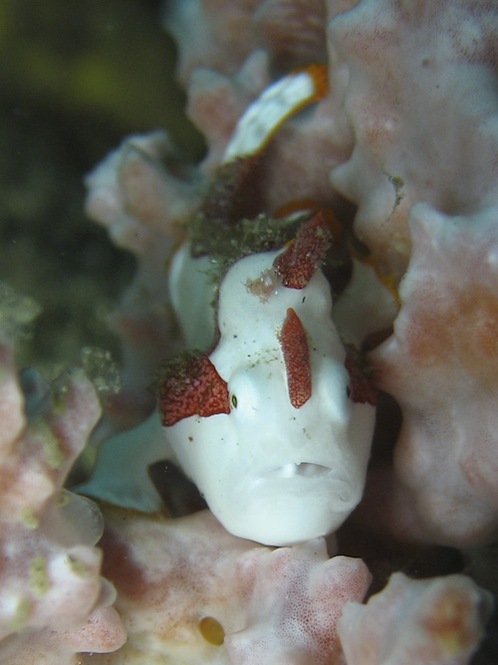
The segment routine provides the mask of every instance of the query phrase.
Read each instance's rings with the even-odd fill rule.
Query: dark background
[[[154,0],[3,0],[0,4],[0,282],[0,328],[11,318],[23,319],[21,310],[34,306],[24,298],[29,295],[42,309],[32,325],[24,328],[17,349],[20,365],[78,364],[81,347],[88,345],[103,347],[119,355],[119,347],[107,327],[106,316],[134,273],[134,259],[111,245],[104,230],[85,217],[83,176],[128,134],[166,128],[188,159],[199,158],[203,144],[183,114],[184,96],[174,80],[175,47],[160,22],[165,3]]]

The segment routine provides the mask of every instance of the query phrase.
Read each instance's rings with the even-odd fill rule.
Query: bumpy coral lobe
[[[283,285],[289,288],[300,289],[305,287],[318,267],[322,262],[331,243],[331,235],[323,213],[318,211],[299,230],[294,241],[289,244],[283,253],[277,256],[273,265],[275,270],[282,278]]]
[[[487,380],[494,381],[496,376],[496,360],[498,356],[498,298],[490,289],[477,283],[468,283],[469,290],[456,293],[452,299],[440,304],[437,318],[431,311],[419,311],[406,333],[408,353],[424,367],[443,365],[457,358],[462,367]],[[468,327],[461,326],[461,320],[471,321],[472,325]]]
[[[312,382],[309,350],[306,333],[302,323],[294,309],[288,308],[286,317],[280,333],[280,338],[286,370],[289,396],[291,403],[295,408],[299,408],[305,404],[312,395]]]
[[[273,66],[278,70],[287,71],[289,67],[302,66],[303,63],[310,63],[318,61],[325,62],[327,58],[326,36],[323,27],[326,23],[327,15],[325,4],[322,0],[268,0],[259,6],[254,16],[255,30],[260,40],[271,54]]]
[[[159,412],[163,426],[172,426],[180,420],[195,415],[206,417],[217,414],[230,413],[230,405],[227,384],[218,373],[216,369],[206,354],[185,353],[180,357],[169,362],[165,368],[159,386]]]
[[[338,623],[338,630],[348,665],[378,665],[386,663],[449,663],[461,665],[468,663],[483,630],[482,619],[489,615],[491,608],[491,598],[481,590],[467,577],[455,575],[431,579],[410,579],[402,573],[394,573],[383,591],[371,597],[366,605],[351,602],[346,606]]]
[[[338,556],[328,559],[324,541],[318,538],[290,548],[278,548],[273,551],[255,549],[240,558],[239,569],[239,579],[246,580],[252,591],[247,601],[248,611],[247,625],[244,630],[227,635],[226,643],[231,662],[246,665],[271,665],[284,663],[288,665],[337,665],[344,663],[336,628],[337,620],[348,601],[361,602],[371,581],[371,576],[366,566],[360,559]]]

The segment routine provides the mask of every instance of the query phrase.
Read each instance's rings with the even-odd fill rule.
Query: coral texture
[[[403,424],[395,451],[394,470],[372,474],[365,504],[371,501],[370,517],[375,513],[380,524],[397,535],[468,547],[491,540],[498,526],[498,498],[496,482],[498,467],[497,425],[494,405],[498,376],[498,300],[496,295],[498,235],[494,210],[473,219],[444,215],[421,203],[412,212],[410,222],[413,237],[411,261],[400,292],[403,305],[394,327],[394,335],[375,351],[375,359],[384,388],[397,398],[403,410]]]
[[[175,521],[158,516],[152,517],[114,509],[106,509],[106,529],[102,543],[104,554],[104,572],[114,584],[118,593],[116,607],[122,617],[128,636],[127,644],[114,654],[87,657],[88,664],[121,665],[125,663],[148,663],[152,665],[168,662],[189,665],[200,663],[228,664],[225,647],[213,645],[201,632],[200,625],[203,619],[209,618],[216,621],[225,633],[243,628],[245,611],[243,599],[248,587],[237,578],[235,562],[240,555],[255,548],[255,543],[236,538],[227,533],[207,510]]]
[[[86,213],[102,222],[115,243],[131,251],[140,259],[137,273],[120,306],[113,314],[111,324],[123,342],[124,370],[122,378],[122,391],[113,404],[113,415],[120,428],[135,424],[153,408],[153,401],[145,389],[164,355],[166,342],[174,344],[175,328],[169,313],[167,298],[162,287],[164,276],[164,263],[170,252],[174,241],[184,235],[183,225],[200,201],[199,189],[185,174],[184,178],[167,170],[163,162],[171,158],[174,162],[174,151],[165,132],[157,131],[145,135],[129,137],[98,166],[86,179],[89,194],[86,201]]]
[[[362,604],[372,577],[361,559],[341,556],[329,557],[324,539],[318,539],[299,545],[272,550],[232,536],[206,511],[177,520],[135,514],[121,509],[105,508],[106,530],[102,543],[104,554],[104,572],[114,583],[118,592],[116,604],[128,633],[127,643],[115,653],[82,655],[80,661],[86,665],[112,665],[175,662],[191,665],[201,662],[222,665],[241,665],[287,663],[291,665],[411,665],[416,662],[426,665],[464,665],[476,649],[491,608],[490,595],[482,591],[469,579],[460,575],[424,580],[412,580],[400,573],[394,574],[385,588]]]
[[[112,605],[115,595],[112,586],[100,576],[101,552],[93,546],[101,534],[103,523],[97,507],[87,500],[64,491],[62,484],[76,457],[81,451],[101,411],[92,387],[80,372],[66,378],[53,399],[40,406],[42,412],[27,419],[10,349],[3,343],[0,349],[1,372],[0,399],[1,436],[0,441],[0,562],[0,659],[4,665],[74,663],[76,653],[82,651],[106,652],[119,648],[125,640],[123,627]]]
[[[260,549],[249,552],[241,558],[238,564],[240,578],[251,582],[251,593],[249,598],[247,625],[244,629],[227,637],[227,648],[232,662],[242,665],[272,665],[276,663],[287,663],[291,665],[330,665],[342,662],[342,649],[337,635],[336,624],[347,601],[362,602],[372,578],[366,566],[360,559],[338,556],[329,559],[324,540],[317,539],[291,548],[281,548],[271,552]]]
[[[496,203],[496,81],[498,10],[493,0],[443,0],[439,2],[398,2],[394,0],[362,0],[350,11],[338,15],[329,26],[330,45],[343,58],[348,68],[349,82],[344,101],[346,112],[354,133],[354,147],[349,159],[333,171],[332,180],[335,187],[358,206],[355,222],[356,234],[366,242],[386,270],[402,273],[410,255],[410,236],[408,221],[411,208],[418,201],[425,201],[444,214],[469,214]]]
[[[318,539],[295,547],[272,550],[232,536],[206,511],[174,521],[158,517],[140,516],[109,508],[105,511],[107,526],[102,545],[105,557],[104,573],[114,582],[118,591],[117,607],[128,631],[128,642],[122,649],[112,654],[83,657],[84,664],[102,664],[182,662],[186,665],[200,663],[215,663],[220,665],[285,662],[294,665],[309,663],[333,665],[342,663],[342,653],[336,631],[336,623],[346,601],[361,602],[370,582],[370,574],[361,560],[345,557],[329,558],[324,540]]]
[[[370,598],[366,605],[351,602],[346,604],[338,622],[338,632],[348,665],[396,665],[416,663],[427,665],[464,665],[468,662],[483,631],[483,621],[489,614],[491,607],[491,596],[482,592],[468,577],[454,575],[432,580],[411,580],[401,573],[394,573],[387,586],[382,592]]]

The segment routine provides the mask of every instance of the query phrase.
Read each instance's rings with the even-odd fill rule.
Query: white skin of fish
[[[229,414],[186,417],[164,431],[175,456],[188,476],[196,483],[214,514],[229,531],[239,536],[272,545],[289,544],[328,534],[340,525],[361,499],[375,418],[374,406],[352,402],[348,395],[349,376],[344,366],[345,352],[332,320],[330,286],[319,269],[303,289],[287,288],[277,281],[267,298],[262,298],[246,285],[271,273],[273,261],[279,252],[253,254],[238,261],[228,272],[220,288],[218,323],[221,336],[210,358],[218,373],[228,384],[230,403],[236,403]],[[286,370],[279,336],[288,308],[292,308],[302,321],[308,337],[312,379],[312,395],[299,409],[292,406],[289,395]],[[193,259],[180,256],[176,259],[187,264]]]

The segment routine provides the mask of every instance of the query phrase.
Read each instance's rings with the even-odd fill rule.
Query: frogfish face
[[[332,306],[329,284],[319,269],[299,288],[286,287],[274,266],[279,253],[269,252],[242,258],[229,270],[220,287],[218,314],[219,341],[215,349],[203,361],[202,380],[197,377],[189,382],[189,387],[203,385],[201,403],[181,418],[164,419],[167,437],[180,464],[197,485],[215,516],[232,534],[269,545],[286,545],[325,535],[337,529],[361,499],[375,418],[373,405],[351,401],[349,386],[349,374],[345,367],[345,352],[332,321]]]

